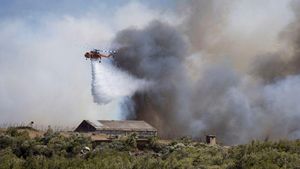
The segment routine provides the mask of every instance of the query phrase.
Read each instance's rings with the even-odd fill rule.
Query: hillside
[[[41,135],[37,134],[33,137],[30,136],[30,129],[25,129],[18,130],[14,128],[0,131],[0,169],[8,169],[6,168],[19,169],[27,168],[34,169],[55,169],[64,168],[81,169],[102,168],[113,169],[128,169],[132,168],[136,169],[157,168],[226,168],[230,169],[239,168],[300,168],[300,140],[290,141],[284,140],[276,142],[265,142],[253,141],[249,144],[230,147],[216,146],[211,146],[198,142],[194,142],[188,138],[182,138],[177,140],[167,141],[161,141],[156,138],[150,138],[146,144],[139,144],[133,135],[123,139],[107,143],[93,144],[92,139],[75,133],[68,135],[54,132],[49,130]]]

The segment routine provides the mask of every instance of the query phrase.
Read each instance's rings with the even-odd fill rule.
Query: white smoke
[[[299,124],[300,116],[299,111],[300,113],[300,107],[299,103],[300,97],[300,90],[299,86],[300,82],[300,75],[296,75],[294,76],[289,76],[273,84],[267,85],[264,89],[264,95],[266,102],[266,109],[269,115],[267,118],[271,119],[272,123],[268,125],[271,133],[268,134],[277,136],[277,138],[284,138],[288,137],[289,138],[293,137],[300,138],[300,128]]]
[[[131,97],[135,92],[140,91],[146,90],[152,83],[148,81],[143,79],[138,79],[129,74],[125,72],[120,70],[114,66],[108,61],[103,60],[101,64],[98,60],[91,60],[92,74],[92,80],[91,89],[94,101],[96,103],[101,104],[99,105],[107,104],[112,101],[124,97]]]
[[[300,128],[299,124],[300,116],[300,106],[298,102],[300,98],[300,75],[288,76],[271,84],[263,84],[252,77],[248,76],[240,76],[234,75],[225,69],[221,69],[222,74],[215,70],[209,70],[197,85],[199,85],[198,92],[194,91],[195,97],[191,99],[199,101],[192,104],[190,109],[195,110],[194,114],[189,115],[191,132],[197,136],[198,133],[216,133],[221,138],[227,138],[223,141],[231,144],[242,143],[246,143],[250,140],[255,139],[261,139],[259,140],[269,139],[273,140],[285,138],[300,138]]]

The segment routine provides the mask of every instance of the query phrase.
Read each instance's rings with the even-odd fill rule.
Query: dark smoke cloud
[[[128,117],[130,118],[145,119],[154,125],[165,129],[160,131],[163,135],[167,136],[170,133],[174,133],[175,129],[180,129],[180,122],[176,119],[171,120],[174,116],[171,114],[180,111],[173,106],[177,104],[181,105],[178,99],[178,95],[177,91],[182,91],[178,88],[184,88],[186,84],[185,73],[183,65],[183,60],[186,55],[186,44],[180,33],[174,28],[168,25],[158,21],[154,21],[143,30],[129,29],[121,32],[117,35],[114,43],[121,47],[118,52],[118,56],[115,57],[115,62],[119,67],[140,78],[144,78],[156,82],[155,87],[150,92],[144,93],[136,93],[133,97],[135,104],[136,112],[135,117]]]
[[[157,79],[163,77],[167,75],[173,75],[173,71],[175,71],[171,69],[177,67],[180,69],[182,60],[186,53],[186,45],[182,37],[178,31],[174,28],[170,26],[159,21],[154,21],[147,27],[143,30],[129,29],[119,32],[116,37],[114,43],[121,47],[120,48],[118,53],[120,56],[115,59],[118,65],[127,70],[138,77],[145,77],[152,79]],[[121,57],[121,55],[125,55],[127,57]],[[179,63],[178,65],[174,65],[175,63]]]
[[[134,107],[128,106],[132,112],[128,114],[127,119],[139,119],[147,121],[157,127],[161,136],[166,137],[175,137],[187,135],[198,136],[206,134],[216,134],[223,143],[230,144],[244,143],[254,139],[300,138],[300,127],[297,122],[300,118],[300,108],[294,100],[299,100],[300,90],[296,87],[300,84],[298,67],[299,45],[299,17],[281,33],[279,38],[281,43],[289,47],[290,50],[266,53],[261,53],[257,56],[251,56],[250,60],[253,61],[246,64],[250,70],[245,72],[238,69],[233,63],[240,53],[247,55],[258,52],[239,50],[239,46],[229,43],[228,40],[236,38],[224,36],[223,28],[227,23],[227,16],[233,2],[205,1],[188,1],[183,8],[189,12],[185,19],[184,24],[178,27],[170,25],[164,22],[156,21],[152,22],[143,29],[136,29],[132,28],[124,30],[118,33],[112,45],[119,46],[118,55],[115,59],[115,64],[120,68],[139,78],[149,80],[155,83],[150,90],[135,93],[132,99]],[[290,54],[285,58],[282,54]],[[260,57],[255,61],[251,58]],[[261,79],[267,83],[261,83]]]

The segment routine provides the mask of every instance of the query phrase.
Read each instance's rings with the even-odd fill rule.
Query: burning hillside
[[[146,121],[158,129],[159,135],[165,138],[171,138],[183,136],[217,135],[219,140],[226,144],[244,143],[254,139],[264,140],[286,138],[291,139],[300,138],[300,107],[298,103],[300,99],[300,11],[300,2],[295,0],[274,1],[266,0],[199,0],[177,1],[170,0],[160,1],[93,1],[87,4],[85,0],[42,1],[31,1],[27,3],[15,0],[0,3],[0,51],[0,124],[12,124],[33,121],[46,125],[57,125],[74,126],[83,119],[119,120],[134,119]],[[91,74],[86,71],[91,68]]]
[[[176,137],[186,135],[197,136],[201,133],[215,133],[226,143],[232,144],[246,142],[252,139],[265,139],[292,138],[299,137],[300,129],[298,122],[300,118],[300,108],[297,102],[300,92],[298,85],[300,81],[298,65],[299,56],[299,17],[298,10],[294,10],[296,19],[279,33],[277,41],[280,47],[272,48],[272,52],[266,51],[262,52],[258,49],[252,48],[245,50],[243,46],[234,45],[231,41],[238,41],[237,37],[224,36],[225,30],[221,27],[226,27],[228,11],[222,8],[230,7],[230,3],[223,5],[215,1],[192,1],[185,5],[186,10],[191,10],[183,25],[176,26],[160,21],[154,21],[142,29],[131,28],[120,31],[114,40],[112,45],[120,47],[114,63],[121,69],[140,79],[145,79],[155,83],[149,90],[136,92],[133,96],[127,107],[132,107],[127,115],[127,119],[134,119],[145,120],[157,127],[163,137]],[[241,55],[247,57],[247,63],[239,64]],[[300,3],[294,3],[295,8],[299,7]],[[257,37],[257,42],[263,37]],[[200,15],[204,17],[195,17]]]

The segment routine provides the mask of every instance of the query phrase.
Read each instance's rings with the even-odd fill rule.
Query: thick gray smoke
[[[138,78],[147,79],[155,83],[150,90],[143,92],[137,92],[132,98],[135,104],[134,112],[128,115],[128,119],[141,119],[149,122],[159,129],[160,135],[164,137],[175,137],[187,135],[197,136],[207,134],[216,134],[223,143],[230,144],[243,143],[253,139],[300,138],[300,126],[298,122],[300,118],[300,108],[296,101],[300,99],[300,91],[299,87],[300,82],[299,69],[299,26],[300,16],[296,13],[296,20],[282,31],[278,37],[283,47],[272,53],[265,52],[254,45],[250,47],[238,46],[228,41],[239,41],[233,36],[225,36],[222,28],[226,26],[230,3],[222,4],[212,1],[191,1],[183,8],[189,12],[185,23],[177,28],[166,23],[157,21],[152,22],[143,29],[136,29],[132,28],[124,30],[118,33],[113,44],[119,47],[118,55],[115,60],[115,64]],[[247,56],[246,62],[239,58],[240,54]],[[290,46],[289,50],[281,50],[285,46]],[[243,68],[235,65],[240,62]],[[289,54],[287,58],[282,54]],[[261,40],[257,36],[257,41]],[[299,6],[298,2],[294,5]]]
[[[280,50],[273,53],[269,53],[262,56],[255,61],[254,74],[259,76],[267,82],[273,82],[277,80],[285,77],[288,75],[296,75],[300,73],[300,7],[299,2],[293,0],[292,5],[295,16],[295,20],[287,26],[287,28],[280,33],[280,39],[283,43],[283,49]]]
[[[182,27],[183,30],[189,38],[191,45],[191,49],[195,51],[203,50],[212,52],[216,52],[219,50],[216,48],[225,48],[224,43],[220,43],[225,40],[224,35],[222,35],[227,21],[227,17],[229,10],[231,6],[234,1],[222,1],[212,0],[208,1],[200,0],[191,0],[182,4],[180,8],[180,12],[187,17],[184,24]]]
[[[157,21],[153,21],[148,27],[143,30],[139,30],[131,29],[120,32],[114,41],[121,47],[115,60],[117,65],[139,78],[144,78],[155,82],[154,87],[151,91],[146,93],[142,92],[136,93],[133,98],[135,102],[136,110],[135,117],[128,117],[130,118],[145,119],[154,125],[165,129],[160,131],[163,135],[167,135],[176,129],[180,129],[185,123],[181,123],[170,113],[179,114],[185,113],[182,109],[186,106],[180,102],[180,92],[188,89],[183,62],[184,58],[186,55],[186,44],[179,32],[175,28]]]

